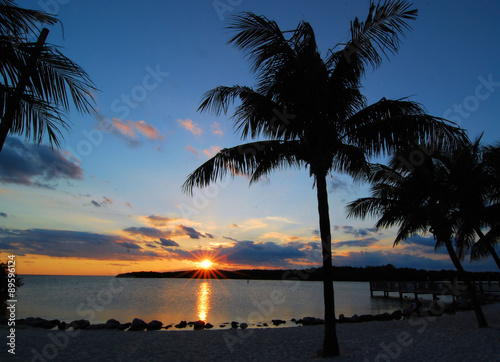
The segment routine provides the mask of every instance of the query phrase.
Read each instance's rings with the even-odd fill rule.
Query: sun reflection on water
[[[200,320],[206,321],[208,313],[210,309],[210,297],[212,292],[210,283],[208,281],[200,282],[197,293],[197,305],[199,321]]]

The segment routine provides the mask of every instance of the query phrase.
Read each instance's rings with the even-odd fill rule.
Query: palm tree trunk
[[[488,251],[493,258],[499,269],[500,269],[500,259],[493,246],[489,243],[485,241],[485,236],[479,228],[475,228],[475,230],[478,235],[480,239],[480,241],[483,240],[486,242],[485,244]]]
[[[475,287],[471,282],[466,272],[463,268],[455,251],[452,244],[451,239],[444,242],[450,257],[454,265],[457,270],[459,278],[463,280],[466,285],[468,293],[470,296],[471,300],[476,316],[478,327],[481,328],[488,327],[488,325],[483,312],[479,301],[477,297]]]
[[[322,353],[323,357],[339,356],[340,351],[336,331],[335,306],[332,273],[331,235],[329,213],[328,198],[326,176],[317,175],[316,180],[318,205],[320,232],[322,245],[323,265],[323,280],[324,298],[325,320],[325,332]]]
[[[0,124],[0,152],[1,152],[7,136],[13,124],[15,113],[20,101],[21,97],[24,92],[32,73],[36,66],[36,62],[40,55],[44,44],[50,30],[43,28],[33,50],[31,56],[27,62],[25,70],[21,75],[12,96],[7,99],[6,110],[4,115]]]

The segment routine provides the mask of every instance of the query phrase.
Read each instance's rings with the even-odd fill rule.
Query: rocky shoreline
[[[263,322],[251,324],[235,321],[222,323],[217,326],[202,320],[188,322],[183,320],[174,325],[170,324],[164,325],[161,321],[153,320],[148,323],[141,319],[135,318],[130,322],[122,323],[115,319],[110,319],[104,323],[91,324],[89,320],[82,319],[69,322],[61,321],[57,319],[51,320],[38,317],[28,317],[28,318],[16,320],[16,327],[30,327],[51,330],[51,329],[66,330],[70,329],[75,330],[106,330],[129,331],[153,331],[175,329],[185,329],[190,328],[194,330],[213,329],[211,328],[222,329],[227,328],[238,329],[286,326],[299,326],[320,325],[324,324],[324,319],[313,317],[306,317],[299,319],[292,318],[289,322],[279,319],[274,319],[269,322]],[[438,317],[444,314],[450,315],[454,314],[458,311],[464,311],[472,309],[469,302],[465,301],[446,304],[439,301],[434,301],[428,309],[411,310],[407,308],[400,310],[396,310],[390,313],[355,315],[347,317],[340,313],[337,323],[341,324],[346,323],[356,323],[376,321],[407,320],[417,317]],[[500,297],[488,299],[487,304],[500,302]],[[7,325],[7,317],[0,317],[0,326]]]

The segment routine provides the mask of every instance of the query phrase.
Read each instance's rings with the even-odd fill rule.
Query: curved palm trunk
[[[325,331],[322,354],[325,357],[338,356],[340,352],[336,331],[335,307],[334,298],[334,293],[332,275],[332,264],[331,237],[329,213],[328,198],[326,176],[316,176],[318,206],[320,233],[322,245],[323,267],[323,280],[324,298],[325,320]]]
[[[483,312],[479,301],[477,297],[475,288],[472,284],[466,272],[463,268],[455,251],[452,244],[451,240],[444,241],[444,243],[451,259],[454,265],[457,270],[459,277],[463,280],[466,285],[468,293],[470,296],[471,300],[476,316],[478,327],[481,328],[488,327],[488,325]]]
[[[486,243],[485,245],[488,251],[495,261],[496,264],[499,269],[500,269],[500,259],[494,248],[490,243]],[[480,238],[480,240],[484,240],[485,236],[479,228],[474,229]]]

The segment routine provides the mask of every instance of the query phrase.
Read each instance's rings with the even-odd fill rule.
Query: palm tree
[[[202,111],[211,111],[218,115],[227,113],[228,106],[239,97],[240,102],[232,117],[243,139],[265,139],[222,150],[188,176],[182,188],[191,194],[194,187],[204,187],[228,175],[244,174],[251,177],[251,183],[273,171],[288,167],[307,167],[317,190],[319,222],[323,258],[325,319],[325,333],[322,352],[323,356],[334,356],[339,354],[335,323],[334,293],[332,279],[332,262],[331,237],[326,176],[333,172],[344,172],[358,179],[368,168],[367,159],[371,156],[394,151],[400,146],[407,146],[413,142],[434,141],[438,138],[450,145],[461,132],[443,120],[425,114],[421,106],[408,100],[388,100],[384,98],[369,106],[359,90],[361,78],[367,66],[377,67],[382,59],[380,54],[396,53],[399,45],[399,37],[408,26],[407,21],[415,19],[417,12],[407,1],[385,1],[378,5],[371,4],[367,18],[364,22],[357,19],[351,22],[350,39],[336,51],[330,50],[323,60],[317,47],[313,30],[309,23],[301,21],[295,30],[282,32],[274,21],[248,12],[234,17],[229,28],[237,33],[228,41],[247,54],[257,78],[256,88],[244,86],[219,86],[207,92],[199,108]]]
[[[471,260],[478,260],[491,255],[500,269],[500,259],[494,248],[500,239],[499,213],[500,209],[500,152],[498,147],[480,145],[481,136],[473,143],[465,144],[461,149],[445,158],[448,169],[449,183],[454,185],[459,212],[459,226],[456,234],[456,245],[459,258],[463,260],[470,249],[471,252]],[[485,235],[484,228],[489,228]],[[476,235],[479,239],[476,243]]]
[[[92,92],[97,91],[88,75],[82,68],[62,54],[56,46],[44,44],[48,33],[47,29],[40,30],[40,25],[53,25],[58,21],[55,17],[40,11],[23,9],[16,6],[14,2],[9,0],[0,0],[0,74],[1,78],[0,89],[0,152],[8,134],[24,135],[28,139],[34,138],[40,145],[46,132],[51,145],[59,146],[60,127],[67,129],[66,115],[72,103],[79,112],[89,113],[92,109]],[[32,42],[36,36],[38,41]]]
[[[464,210],[460,209],[460,201],[458,197],[463,190],[458,184],[453,182],[454,174],[450,170],[449,158],[441,156],[442,152],[436,150],[433,154],[425,156],[421,164],[411,170],[400,167],[398,155],[390,161],[390,166],[378,165],[373,166],[371,178],[372,188],[372,196],[355,200],[348,205],[348,217],[360,217],[373,216],[380,217],[374,227],[379,228],[389,228],[395,226],[399,226],[396,238],[394,242],[395,246],[415,234],[431,232],[436,240],[436,250],[444,244],[461,280],[465,281],[475,312],[479,328],[487,327],[487,323],[476,295],[475,289],[463,267],[453,245],[453,237],[463,233],[470,232],[462,221],[461,217]],[[402,156],[408,157],[409,152]]]

